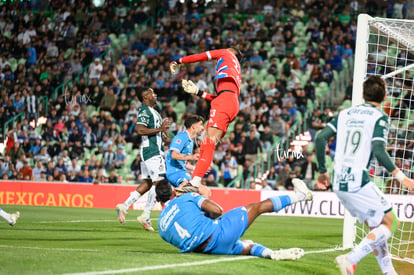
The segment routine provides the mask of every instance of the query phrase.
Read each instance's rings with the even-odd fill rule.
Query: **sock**
[[[133,205],[141,196],[141,194],[139,193],[135,190],[136,191],[131,192],[129,197],[128,198],[124,203],[124,204],[127,210],[128,209],[132,206],[130,205]]]
[[[6,212],[0,208],[0,217],[1,217],[8,222],[10,222],[10,215]]]
[[[150,217],[150,214],[156,202],[156,197],[155,186],[154,184],[148,192],[147,201],[144,210],[143,215],[147,217]]]
[[[216,143],[213,139],[209,138],[205,138],[201,144],[200,149],[200,156],[196,165],[195,169],[193,173],[193,179],[189,182],[194,186],[199,187],[201,180],[201,179],[207,171],[212,161],[214,156],[214,152],[216,147]]]
[[[394,268],[392,262],[391,256],[388,251],[388,246],[386,240],[384,243],[378,246],[377,247],[374,251],[374,253],[376,256],[377,261],[381,269],[383,274],[396,275],[397,275],[397,273]]]
[[[366,237],[347,255],[348,260],[350,264],[356,264],[363,258],[370,253],[379,246],[386,242],[391,235],[390,231],[385,225],[381,224],[381,225],[374,229],[370,231]]]
[[[190,182],[191,184],[192,185],[196,187],[199,187],[201,183],[202,178],[197,176],[196,175],[193,179],[192,178]]]
[[[250,255],[265,258],[270,258],[271,256],[272,250],[260,244],[254,243],[250,251]]]
[[[287,206],[291,205],[291,200],[290,196],[286,195],[282,195],[284,196],[277,196],[269,198],[272,202],[274,207],[274,212],[277,212],[282,209],[286,207]]]
[[[302,192],[295,192],[288,195],[290,197],[291,203],[292,204],[294,204],[300,201],[302,201],[306,198],[306,194]]]

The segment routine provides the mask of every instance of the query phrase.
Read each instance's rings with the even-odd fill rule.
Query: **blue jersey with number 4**
[[[191,252],[211,236],[217,227],[218,226],[218,222],[205,216],[202,212],[201,205],[206,198],[196,193],[188,193],[167,202],[159,217],[158,226],[159,233],[162,239],[180,249],[180,252]]]
[[[173,173],[182,170],[186,171],[186,164],[184,160],[176,160],[172,159],[172,151],[176,151],[181,154],[186,155],[191,155],[193,150],[194,145],[194,141],[190,138],[189,134],[185,131],[178,133],[173,139],[170,145],[169,151],[168,151],[166,159],[166,165],[167,173]]]

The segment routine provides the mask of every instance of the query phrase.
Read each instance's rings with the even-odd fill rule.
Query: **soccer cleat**
[[[155,231],[153,227],[152,226],[150,218],[143,215],[142,215],[138,217],[137,216],[137,221],[143,226],[145,230],[153,232]]]
[[[9,223],[10,226],[14,226],[16,224],[17,220],[20,216],[20,212],[18,211],[12,214],[10,214],[10,218]]]
[[[304,254],[304,250],[300,248],[291,248],[289,249],[283,249],[272,251],[271,258],[271,259],[276,260],[296,260],[301,258]]]
[[[125,224],[126,220],[125,219],[126,213],[127,215],[127,210],[124,204],[118,204],[116,207],[116,208],[118,219],[121,224]]]
[[[185,184],[184,184],[181,186],[175,188],[176,194],[176,196],[180,196],[184,194],[193,192],[198,193],[199,193],[199,188],[194,186],[189,182]]]
[[[345,255],[341,255],[337,257],[336,256],[335,262],[336,262],[339,269],[340,269],[341,275],[353,275],[356,269],[356,265],[354,264],[350,264],[347,258],[347,257],[346,253]]]
[[[305,194],[305,198],[304,200],[308,201],[313,199],[313,195],[311,191],[310,191],[306,185],[306,183],[301,180],[297,178],[296,178],[292,180],[292,184],[294,185],[294,191],[296,192],[300,192]]]

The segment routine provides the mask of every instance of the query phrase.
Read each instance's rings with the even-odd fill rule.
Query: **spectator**
[[[88,76],[90,84],[91,82],[92,84],[92,80],[96,79],[96,80],[100,81],[99,80],[101,76],[102,70],[103,72],[103,67],[101,63],[99,58],[95,58],[93,63],[90,65],[88,70],[89,72],[89,76]]]
[[[308,126],[309,124],[309,128],[308,130],[310,133],[312,138],[312,142],[315,138],[316,132],[319,130],[324,128],[325,126],[326,125],[322,122],[320,108],[316,108],[313,112],[312,116],[310,116]]]
[[[19,179],[22,180],[33,180],[32,173],[32,169],[29,165],[27,160],[23,161],[23,166],[19,171]]]
[[[46,171],[41,161],[37,161],[36,163],[36,167],[32,169],[33,180],[38,181],[42,180],[41,175],[41,173]]]
[[[206,186],[211,187],[217,187],[219,186],[217,182],[217,172],[213,163],[212,162],[209,169],[207,172],[204,176],[203,181]]]
[[[104,168],[108,170],[110,170],[115,167],[116,154],[117,153],[113,152],[113,147],[112,145],[108,145],[107,149],[104,153],[102,159]]]
[[[236,160],[232,155],[230,151],[227,151],[225,155],[224,159],[221,165],[221,173],[223,176],[224,182],[224,186],[227,187],[232,180],[237,176],[237,165],[238,165]]]
[[[246,160],[252,162],[250,163],[254,163],[257,159],[259,153],[262,149],[259,139],[256,138],[256,134],[255,131],[251,130],[249,136],[245,141],[243,145],[245,157]]]
[[[126,154],[125,154],[123,146],[119,145],[117,149],[114,165],[114,166],[116,169],[120,169],[124,167],[126,163],[127,159]]]
[[[301,167],[301,177],[310,189],[313,190],[315,184],[314,179],[315,181],[315,175],[318,170],[317,165],[313,160],[314,156],[313,154],[308,154],[308,155],[305,162],[304,161]]]
[[[250,57],[249,61],[251,65],[251,67],[257,69],[261,69],[263,62],[263,58],[260,56],[258,51],[256,50],[253,55],[253,56]]]

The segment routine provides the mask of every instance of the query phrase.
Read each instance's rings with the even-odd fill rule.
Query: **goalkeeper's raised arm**
[[[199,88],[190,80],[188,81],[184,79],[182,81],[182,86],[185,92],[194,95],[196,95],[205,99],[209,101],[211,101],[217,97],[218,96],[214,95],[208,93],[204,91],[199,90]]]

